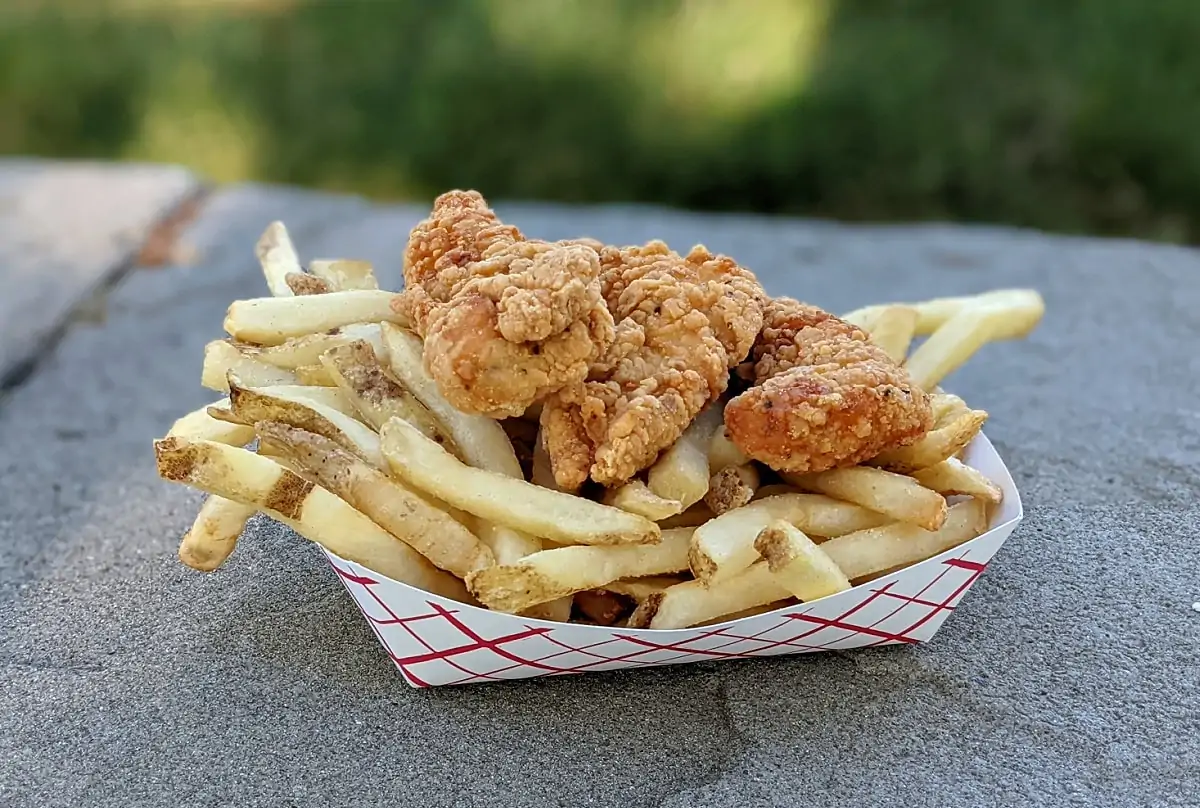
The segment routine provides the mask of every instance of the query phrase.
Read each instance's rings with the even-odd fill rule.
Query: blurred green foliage
[[[253,178],[388,196],[428,196],[451,186],[477,187],[490,196],[582,201],[632,200],[713,209],[739,209],[874,220],[957,219],[1196,241],[1200,237],[1200,3],[1194,0],[442,0],[3,0],[0,16],[0,152],[183,162],[218,180]]]

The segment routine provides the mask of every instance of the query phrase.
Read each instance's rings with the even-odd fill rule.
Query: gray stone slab
[[[63,324],[69,313],[98,289],[128,261],[154,225],[198,186],[194,177],[184,169],[162,166],[48,162],[22,159],[0,160],[0,386],[36,355]]]
[[[618,242],[660,237],[681,248],[700,240],[753,266],[771,288],[840,310],[873,301],[1033,284],[1048,298],[1048,319],[1028,341],[989,347],[947,385],[993,415],[988,428],[1022,487],[1029,516],[932,643],[928,646],[720,663],[420,691],[404,686],[319,554],[284,530],[257,520],[224,570],[206,577],[181,568],[173,553],[201,497],[155,479],[149,445],[181,413],[210,399],[197,383],[202,344],[215,336],[230,298],[263,293],[251,245],[271,218],[288,222],[301,255],[369,257],[392,280],[416,208],[372,208],[357,200],[248,187],[218,193],[186,236],[201,258],[194,266],[131,274],[113,293],[105,326],[77,325],[37,373],[0,407],[0,805],[503,805],[738,806],[1193,805],[1200,780],[1200,612],[1197,476],[1200,466],[1195,347],[1200,337],[1200,253],[1176,248],[950,227],[867,228],[745,217],[698,216],[650,209],[503,206],[504,213],[533,234],[550,237],[587,233]]]

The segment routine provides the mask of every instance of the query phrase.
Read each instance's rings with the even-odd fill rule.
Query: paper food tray
[[[724,623],[677,630],[635,629],[554,623],[500,613],[446,599],[393,580],[325,551],[331,565],[406,681],[414,687],[475,683],[597,671],[922,642],[930,640],[1020,521],[1023,509],[1011,475],[987,438],[980,433],[962,459],[1001,487],[1004,497],[986,534],[920,563],[831,596]]]

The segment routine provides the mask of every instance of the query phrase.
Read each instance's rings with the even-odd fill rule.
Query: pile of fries
[[[828,596],[951,549],[986,532],[1002,490],[959,458],[988,417],[937,385],[989,341],[1021,338],[1039,323],[1045,309],[1039,294],[1025,289],[866,308],[844,315],[911,371],[914,381],[932,394],[936,427],[915,444],[880,455],[865,465],[811,474],[779,475],[747,459],[724,433],[721,401],[709,407],[644,475],[618,488],[581,496],[556,489],[534,414],[504,422],[459,412],[446,401],[423,365],[421,340],[390,307],[391,293],[379,289],[370,264],[359,261],[314,261],[304,270],[283,224],[273,223],[256,247],[271,296],[233,302],[223,325],[230,338],[210,343],[205,352],[201,384],[226,396],[181,418],[155,446],[159,475],[210,494],[180,545],[180,560],[197,570],[214,571],[231,555],[248,519],[260,511],[334,554],[431,593],[489,609],[548,620],[667,630],[722,621]]]

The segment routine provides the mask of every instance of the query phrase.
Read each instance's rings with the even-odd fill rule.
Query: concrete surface
[[[164,213],[197,188],[196,180],[184,169],[155,166],[118,166],[84,163],[63,163],[32,160],[0,160],[0,388],[24,372],[28,363],[62,327],[73,306],[99,289],[125,263]]]
[[[700,240],[756,269],[769,288],[841,310],[866,303],[1031,284],[1048,299],[1047,321],[1025,342],[990,346],[947,385],[993,415],[987,431],[1010,463],[1029,516],[936,638],[927,646],[699,665],[422,691],[406,687],[316,550],[269,523],[257,521],[225,568],[209,577],[184,569],[173,555],[201,497],[155,479],[149,443],[179,415],[211,398],[198,386],[202,345],[216,335],[230,299],[263,294],[251,247],[270,219],[285,219],[303,256],[369,257],[392,285],[405,233],[422,211],[280,189],[236,186],[213,195],[184,237],[200,257],[194,266],[133,273],[110,294],[105,325],[77,324],[30,378],[0,403],[0,804],[7,806],[397,805],[526,806],[1008,805],[1195,806],[1200,785],[1200,615],[1191,605],[1200,599],[1200,383],[1200,252],[1124,242],[1061,239],[1021,232],[943,227],[856,228],[797,221],[692,215],[648,209],[501,205],[502,213],[533,234],[550,238],[584,234],[625,242],[660,237],[681,248]]]

